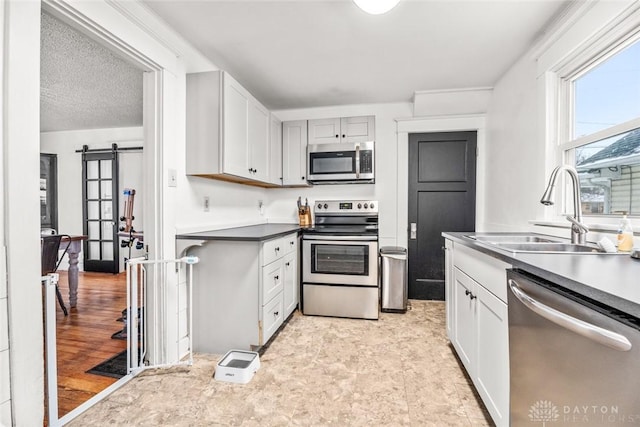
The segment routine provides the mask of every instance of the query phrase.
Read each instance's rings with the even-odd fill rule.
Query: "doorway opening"
[[[119,213],[124,211],[124,198],[119,197],[124,188],[136,188],[141,197],[135,211],[137,229],[143,229],[144,206],[157,206],[157,196],[148,190],[154,188],[148,177],[154,177],[148,166],[156,164],[154,132],[145,132],[146,127],[155,125],[155,117],[144,118],[146,103],[155,104],[159,96],[155,73],[160,71],[110,45],[104,36],[101,43],[87,36],[95,29],[87,22],[82,23],[46,2],[41,13],[41,152],[56,157],[57,179],[49,179],[44,186],[56,189],[41,198],[41,211],[58,221],[42,224],[45,233],[66,234],[85,242],[82,252],[87,253],[90,242],[98,242],[102,260],[109,260],[112,267],[108,272],[91,272],[91,262],[80,261],[80,273],[77,269],[78,257],[63,260],[59,268],[59,286],[68,309],[67,316],[59,308],[56,312],[56,370],[57,386],[55,392],[47,393],[45,407],[51,407],[49,398],[56,396],[57,413],[48,413],[48,424],[53,425],[118,381],[122,371],[96,373],[95,367],[127,350],[126,323],[126,279],[123,256],[143,256],[144,249],[118,252],[121,241],[117,234]],[[148,146],[146,153],[140,150],[114,154],[120,162],[120,168],[104,168],[103,179],[93,179],[83,182],[83,158],[77,151],[84,146],[92,150],[109,149],[114,143],[121,147]],[[96,227],[83,227],[83,205],[97,214]],[[112,239],[102,239],[108,230]],[[153,233],[148,233],[147,239],[153,241]],[[157,112],[157,105],[147,106]],[[87,187],[91,187],[91,194],[86,194]]]
[[[409,133],[408,194],[408,220],[409,228],[408,251],[409,299],[444,300],[444,239],[440,233],[447,231],[475,231],[476,211],[476,167],[477,131],[468,132]]]

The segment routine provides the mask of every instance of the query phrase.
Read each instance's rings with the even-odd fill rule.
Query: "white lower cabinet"
[[[481,286],[477,286],[476,316],[477,328],[477,348],[475,368],[475,385],[487,408],[498,426],[509,424],[509,367],[508,322],[507,304],[500,300]]]
[[[445,239],[445,290],[446,312],[446,319],[447,335],[452,343],[454,339],[454,334],[453,330],[454,324],[454,314],[453,305],[454,297],[453,268],[453,250],[454,246],[452,241],[448,239]]]
[[[297,243],[295,249],[283,257],[283,273],[284,277],[283,282],[284,287],[283,292],[284,309],[285,317],[288,317],[295,309],[298,304],[299,298],[299,281],[298,258]]]
[[[449,338],[493,420],[497,426],[509,426],[509,362],[508,309],[506,301],[506,270],[511,265],[464,246],[446,240],[447,251],[445,258],[446,272],[448,276],[445,281],[446,288],[447,326]]]
[[[281,298],[273,298],[267,305],[263,306],[263,333],[265,341],[269,339],[282,324],[284,320],[283,299]]]
[[[263,267],[263,305],[266,304],[283,291],[283,266],[282,259],[278,259],[270,264]]]
[[[477,334],[476,311],[477,304],[474,300],[477,294],[476,283],[459,269],[455,268],[454,277],[454,311],[455,315],[454,334],[454,341],[452,342],[457,351],[458,355],[470,376],[474,378],[475,359]]]
[[[299,284],[297,272],[298,242],[297,232],[285,236],[265,241],[214,240],[189,250],[189,254],[200,257],[198,268],[194,269],[193,302],[193,343],[194,351],[208,353],[223,354],[232,349],[256,350],[265,345],[299,303],[298,292]]]

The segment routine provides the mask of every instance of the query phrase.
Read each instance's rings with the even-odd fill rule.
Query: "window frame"
[[[554,81],[556,105],[555,123],[556,131],[556,142],[553,156],[563,164],[575,165],[575,148],[640,128],[640,116],[630,120],[593,133],[576,138],[573,137],[575,119],[574,115],[575,81],[634,43],[640,43],[640,28],[636,26],[630,29],[625,26],[620,26],[611,30],[597,42],[584,47],[581,52],[577,53],[569,60],[550,73]],[[620,214],[583,214],[583,218],[594,219],[606,223],[615,223],[619,222]],[[563,202],[557,206],[555,213],[557,218],[563,216],[567,209],[567,201],[569,196],[566,185],[563,185]],[[629,215],[637,227],[640,223],[640,212]]]

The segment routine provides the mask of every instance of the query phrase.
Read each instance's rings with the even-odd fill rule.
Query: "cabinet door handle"
[[[344,134],[343,133],[342,138],[345,138],[347,136]]]
[[[305,178],[306,177],[302,176],[301,179],[304,180]]]
[[[472,300],[477,298],[477,296],[476,296],[471,293],[470,294],[470,299]]]
[[[290,263],[288,262],[284,265],[288,267],[289,265],[290,267]]]
[[[334,136],[337,138],[339,138],[339,135],[337,134]]]
[[[274,313],[274,317],[277,317],[279,315],[279,311],[275,311]]]
[[[289,245],[293,245],[296,243],[293,241],[288,242],[291,244]]]
[[[280,250],[279,246],[278,248],[277,246],[275,249],[276,252]]]
[[[274,276],[274,280],[277,280],[275,281],[279,280],[279,276],[275,275],[277,276]]]
[[[465,295],[467,296],[471,294],[472,293],[468,290],[465,290]]]

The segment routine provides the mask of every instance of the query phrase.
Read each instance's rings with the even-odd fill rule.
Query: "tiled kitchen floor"
[[[372,321],[302,316],[297,312],[261,358],[261,367],[253,379],[246,385],[217,382],[212,377],[218,357],[209,355],[196,355],[194,366],[144,372],[68,425],[75,426],[99,425],[196,426],[229,425],[258,426],[433,426],[492,425],[490,419],[460,366],[446,338],[444,302],[411,301],[412,309],[405,314],[382,313],[379,321]]]

